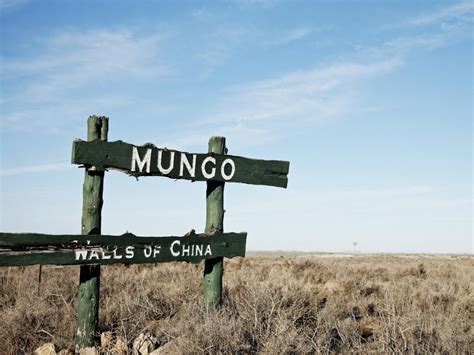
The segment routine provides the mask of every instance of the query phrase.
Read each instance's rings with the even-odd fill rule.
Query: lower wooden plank
[[[24,234],[0,233],[0,266],[20,266],[40,264],[61,265],[93,265],[154,263],[178,261],[197,262],[206,259],[221,257],[231,258],[238,256],[245,257],[246,233],[217,233],[211,236],[204,236],[193,234],[181,237],[140,237],[129,234],[121,236],[103,236]]]

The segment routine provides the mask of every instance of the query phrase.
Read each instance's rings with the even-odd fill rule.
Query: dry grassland
[[[207,311],[201,303],[203,265],[176,263],[154,265],[112,266],[102,268],[100,323],[101,332],[111,331],[112,340],[104,343],[100,352],[110,353],[117,349],[117,341],[131,348],[134,339],[142,332],[152,334],[160,345],[172,352],[208,352],[212,353],[257,352],[273,353],[292,352],[345,352],[350,351],[471,353],[474,345],[474,303],[473,290],[474,260],[472,256],[431,257],[425,256],[371,256],[341,257],[318,255],[262,255],[254,254],[244,259],[238,258],[226,261],[224,302],[221,311]],[[30,352],[43,343],[53,342],[57,350],[74,348],[75,304],[78,281],[78,268],[45,266],[42,273],[42,283],[38,290],[38,266],[22,268],[1,268],[0,273],[0,353],[17,353]]]

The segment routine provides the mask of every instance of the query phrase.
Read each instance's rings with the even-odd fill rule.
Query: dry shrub
[[[427,352],[468,353],[473,347],[473,257],[427,257],[365,256],[342,258],[305,255],[280,257],[260,255],[226,261],[225,287],[222,308],[216,312],[208,309],[201,303],[203,265],[176,263],[154,265],[110,266],[102,268],[100,311],[100,332],[110,332],[111,342],[101,350],[107,353],[119,338],[130,348],[138,334],[146,332],[155,335],[158,343],[178,352],[228,353],[233,352],[293,353],[298,352]],[[38,266],[22,268],[4,268],[0,270],[0,326],[1,353],[30,352],[43,343],[52,341],[58,349],[73,349],[78,267],[43,267],[42,283],[38,286]]]

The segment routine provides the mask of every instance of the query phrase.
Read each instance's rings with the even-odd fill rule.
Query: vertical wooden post
[[[42,264],[40,264],[38,270],[38,294],[40,294],[42,278]]]
[[[212,233],[216,231],[223,232],[224,206],[224,183],[216,181],[207,181],[206,202],[206,222],[205,233]],[[204,277],[204,290],[203,294],[205,303],[210,307],[215,308],[219,306],[221,302],[223,266],[223,257],[205,260]],[[211,137],[209,140],[209,153],[226,154],[226,146],[225,137]]]
[[[75,344],[76,348],[76,352],[85,347],[91,347],[95,345],[95,338],[98,327],[99,293],[100,285],[100,266],[80,266],[80,283],[78,291],[77,306],[77,322]],[[103,186],[104,172],[95,170],[91,168],[86,167],[84,180],[83,191],[82,228],[81,234],[85,235],[96,234],[101,234],[101,214],[103,202]],[[88,141],[100,139],[106,141],[108,132],[108,117],[90,116],[88,120],[88,128],[87,137]]]

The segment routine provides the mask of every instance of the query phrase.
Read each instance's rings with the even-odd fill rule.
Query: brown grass
[[[474,347],[473,286],[474,262],[471,256],[433,257],[363,256],[347,258],[312,256],[273,256],[239,258],[226,261],[224,301],[222,309],[216,312],[208,311],[201,303],[202,265],[175,263],[155,265],[111,266],[102,268],[100,330],[112,332],[113,342],[100,350],[106,353],[112,349],[118,338],[131,347],[134,339],[142,332],[153,334],[161,345],[170,343],[170,349],[181,352],[319,352],[375,351],[469,353]],[[30,352],[43,343],[53,342],[57,349],[73,349],[78,267],[43,267],[41,286],[38,290],[38,266],[22,268],[1,268],[0,273],[0,353]]]

